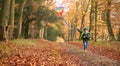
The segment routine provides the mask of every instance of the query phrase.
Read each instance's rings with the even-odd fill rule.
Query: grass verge
[[[103,46],[109,49],[112,49],[118,52],[120,52],[120,42],[116,41],[101,41],[93,42],[95,41],[90,41],[90,45],[91,44],[98,46]]]
[[[15,39],[17,40],[12,40],[11,43],[17,45],[27,46],[36,45],[37,43],[31,39]]]

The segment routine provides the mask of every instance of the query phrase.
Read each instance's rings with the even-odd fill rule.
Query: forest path
[[[69,42],[64,43],[60,43],[52,42],[45,40],[41,39],[37,39],[39,40],[31,40],[34,41],[38,44],[30,46],[21,46],[9,44],[6,46],[8,46],[13,49],[10,53],[1,58],[0,59],[0,66],[120,66],[120,65],[117,61],[106,57],[107,56],[102,56],[92,52],[91,51],[85,52],[79,47],[79,45],[73,42],[73,44],[70,44]],[[75,44],[77,45],[74,45]]]
[[[87,66],[120,66],[120,64],[116,61],[112,59],[108,58],[107,57],[96,54],[90,51],[84,52],[85,51],[81,49],[81,48],[74,45],[62,43],[59,45],[61,46],[63,51],[61,51],[65,54],[68,53],[66,54],[74,55],[80,60],[76,62],[79,62],[74,66],[80,66],[78,65]],[[73,59],[74,57],[69,56],[69,59]],[[71,64],[74,63],[73,61]]]

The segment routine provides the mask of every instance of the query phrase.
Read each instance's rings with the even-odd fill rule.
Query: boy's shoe
[[[84,52],[87,52],[87,50],[84,50]]]

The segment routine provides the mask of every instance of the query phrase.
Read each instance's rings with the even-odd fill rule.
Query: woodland
[[[82,30],[85,26],[89,27],[89,30],[91,34],[92,39],[96,41],[99,40],[103,40],[107,41],[116,40],[120,41],[120,7],[119,0],[77,0],[63,0],[62,4],[61,6],[65,5],[64,8],[64,12],[63,10],[62,15],[61,17],[57,11],[56,13],[55,7],[56,9],[56,5],[55,5],[57,1],[51,0],[10,0],[12,1],[6,0],[3,1],[1,0],[0,5],[1,12],[0,17],[1,15],[0,22],[0,40],[9,40],[23,38],[41,38],[53,41],[56,41],[58,36],[58,38],[62,38],[66,41],[71,41],[78,40],[80,39],[80,35],[77,30],[76,28],[78,28]],[[70,30],[66,24],[65,26],[63,19],[61,19],[62,17],[67,21],[71,28]]]
[[[5,66],[17,66],[15,65],[22,66],[109,66],[107,65],[114,66],[120,66],[120,0],[0,0],[0,65]],[[79,33],[78,29],[83,30],[85,26],[89,28],[90,36],[91,37],[89,41],[90,45],[90,46],[87,53],[84,53],[82,49],[83,45],[81,37],[81,33]],[[30,53],[32,52],[33,54]]]

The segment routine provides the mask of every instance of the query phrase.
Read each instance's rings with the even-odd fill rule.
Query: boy
[[[89,34],[88,29],[89,28],[85,27],[83,32],[78,29],[78,31],[83,35],[81,36],[83,41],[84,47],[84,51],[87,52],[88,45],[88,41],[90,38],[90,32]]]

